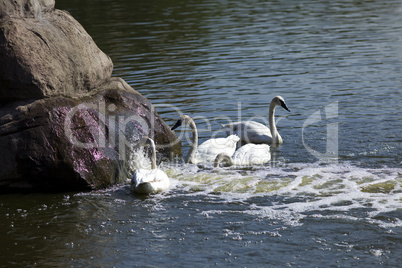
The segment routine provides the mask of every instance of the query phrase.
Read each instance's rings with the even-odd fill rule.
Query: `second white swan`
[[[176,123],[171,129],[173,130],[177,128],[182,125],[188,124],[192,130],[192,141],[190,149],[185,160],[186,164],[187,163],[195,164],[208,161],[213,162],[218,154],[223,153],[232,156],[236,149],[236,145],[240,138],[236,135],[230,135],[226,138],[221,138],[209,139],[198,146],[198,134],[195,122],[193,120],[189,115],[183,115]]]
[[[278,132],[276,127],[274,115],[276,106],[280,106],[286,110],[290,112],[284,100],[281,96],[277,96],[272,99],[269,110],[269,128],[261,123],[253,121],[242,121],[224,125],[222,125],[228,135],[234,134],[238,135],[243,143],[268,144],[274,144],[272,145],[283,143],[283,139]]]

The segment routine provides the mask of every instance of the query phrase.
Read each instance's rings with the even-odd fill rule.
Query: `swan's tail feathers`
[[[233,133],[236,133],[233,128],[231,124],[221,124],[222,129],[225,131],[227,136],[229,137],[230,136],[235,134]]]
[[[233,141],[236,142],[240,141],[240,137],[238,135],[234,134],[232,135],[231,135],[227,137],[228,139]]]

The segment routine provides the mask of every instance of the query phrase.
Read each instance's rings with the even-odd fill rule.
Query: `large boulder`
[[[131,157],[140,138],[146,134],[154,139],[158,150],[157,160],[168,159],[181,154],[181,144],[177,141],[177,137],[160,117],[150,102],[120,78],[111,77],[113,65],[109,57],[100,50],[78,22],[73,19],[66,11],[54,10],[54,0],[0,0],[0,188],[1,192],[13,190],[48,191],[98,189],[124,182],[129,178],[134,170],[130,162]]]
[[[59,190],[96,189],[124,182],[133,172],[130,165],[130,155],[138,148],[134,147],[142,136],[147,135],[153,138],[158,148],[159,160],[163,158],[168,159],[170,155],[180,154],[180,146],[171,147],[175,143],[176,137],[156,113],[151,103],[141,95],[120,90],[103,88],[95,95],[78,100],[61,96],[26,102],[22,101],[3,106],[0,110],[0,146],[1,150],[0,159],[0,188],[27,189],[44,191]]]
[[[97,47],[93,40],[84,29],[68,12],[54,9],[54,1],[21,0],[17,1],[9,0],[0,0],[0,98],[3,102],[34,98],[38,98],[62,95],[75,98],[90,95],[92,91],[100,86],[110,78],[113,68],[113,64],[110,58]]]

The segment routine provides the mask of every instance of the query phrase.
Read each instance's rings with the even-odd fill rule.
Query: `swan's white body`
[[[160,169],[150,169],[152,170],[144,169],[138,169],[134,174],[132,178],[131,187],[132,191],[136,193],[144,194],[148,194],[160,192],[165,190],[169,188],[170,184],[168,176]]]
[[[149,169],[140,169],[136,170],[132,177],[131,182],[131,190],[136,193],[144,194],[148,194],[160,192],[168,189],[170,185],[170,181],[167,175],[161,170],[156,167],[156,158],[155,145],[152,139],[148,138],[149,137],[144,137],[141,141],[141,143],[147,143],[151,145],[151,157],[152,169],[148,170]]]
[[[240,138],[236,135],[230,135],[226,138],[220,138],[210,139],[204,142],[200,145],[198,145],[198,135],[196,126],[193,120],[188,115],[183,115],[172,128],[172,131],[183,124],[187,124],[191,127],[192,131],[192,140],[191,147],[188,153],[185,161],[188,163],[195,164],[203,162],[213,162],[218,154],[223,153],[232,156],[236,149],[236,145]]]
[[[223,126],[228,136],[232,133],[236,134],[240,137],[241,141],[245,143],[266,144],[272,144],[272,135],[270,129],[266,126],[258,122],[254,121],[238,121],[240,122],[235,122],[231,124],[225,125]],[[282,143],[283,141],[281,137],[278,132],[278,143]]]
[[[215,167],[218,167],[221,161],[225,161],[229,165],[248,165],[263,164],[267,162],[271,159],[270,146],[266,144],[253,144],[249,143],[249,144],[244,145],[237,150],[231,158],[229,155],[223,154],[219,154],[216,158],[214,164]]]
[[[284,100],[281,96],[277,96],[272,99],[269,110],[269,128],[263,124],[253,121],[242,121],[224,125],[222,125],[228,135],[235,134],[239,136],[242,143],[269,144],[279,144],[283,142],[283,140],[277,130],[274,117],[275,109],[276,106],[280,106],[289,111]]]
[[[225,153],[232,156],[235,152],[237,142],[241,139],[236,135],[230,135],[226,138],[220,138],[210,139],[206,141],[199,145],[195,154],[195,164],[198,163],[207,161],[208,162],[213,162],[218,154]]]

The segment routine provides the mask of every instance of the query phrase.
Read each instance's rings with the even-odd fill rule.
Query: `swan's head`
[[[233,163],[232,159],[228,154],[224,153],[221,153],[217,155],[214,161],[214,167],[219,167],[221,162],[223,161],[229,166],[233,165]]]
[[[140,146],[150,145],[154,144],[154,141],[150,138],[147,136],[143,136],[140,140],[139,142]]]
[[[190,116],[186,115],[183,115],[176,123],[171,129],[172,130],[173,130],[183,125],[188,124],[192,121],[193,121]]]
[[[277,96],[273,98],[272,103],[274,103],[276,105],[280,106],[286,110],[290,112],[290,111],[287,106],[284,99],[282,98],[284,97],[278,96]]]

